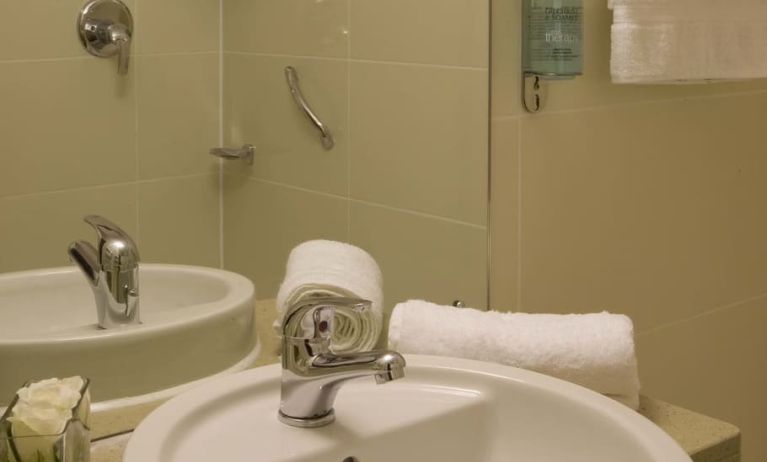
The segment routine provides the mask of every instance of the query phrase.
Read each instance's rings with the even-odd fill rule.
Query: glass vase
[[[72,408],[72,416],[67,422],[62,432],[54,435],[14,435],[13,424],[9,419],[15,406],[19,399],[17,394],[0,419],[0,462],[90,462],[90,404],[89,379],[84,379],[81,396],[77,404]]]

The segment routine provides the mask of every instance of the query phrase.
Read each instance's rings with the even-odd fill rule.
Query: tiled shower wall
[[[686,86],[619,86],[609,83],[610,13],[604,0],[585,1],[585,75],[577,80],[551,83],[548,107],[539,115],[526,114],[520,103],[520,0],[493,0],[492,150],[491,237],[492,242],[491,307],[534,312],[585,312],[605,309],[631,315],[636,325],[643,393],[732,422],[743,429],[743,462],[767,461],[767,369],[762,365],[767,346],[767,159],[763,133],[767,114],[767,82]]]
[[[143,260],[220,266],[219,239],[218,163],[206,153],[219,139],[219,94],[220,0],[127,0],[135,18],[134,54],[128,76],[117,76],[115,59],[98,59],[85,52],[75,31],[77,16],[85,0],[27,0],[0,2],[0,224],[0,272],[65,265],[67,243],[78,238],[93,239],[94,232],[81,221],[84,214],[99,213],[118,223],[137,239]]]
[[[324,238],[350,242],[369,250],[382,266],[388,308],[410,296],[448,302],[459,298],[476,307],[486,306],[487,154],[489,13],[487,2],[466,0],[411,1],[337,0],[224,0],[224,123],[226,144],[237,146],[249,142],[257,147],[254,166],[227,162],[224,186],[225,267],[253,278],[260,300],[273,297],[283,276],[286,257],[293,246],[307,239]],[[285,83],[284,66],[296,67],[306,99],[335,134],[336,148],[323,151],[317,132],[297,109]]]

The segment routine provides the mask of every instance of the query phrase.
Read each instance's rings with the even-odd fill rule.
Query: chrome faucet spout
[[[138,272],[139,258],[137,246],[127,233],[113,223],[102,217],[95,215],[85,217],[85,222],[94,227],[98,235],[98,243],[96,247],[85,241],[79,240],[72,243],[68,249],[69,258],[80,268],[92,288],[96,303],[99,328],[111,328],[127,325],[139,324]]]
[[[318,298],[301,302],[289,309],[283,323],[281,403],[278,417],[282,422],[296,427],[318,427],[331,423],[335,417],[333,406],[337,394],[343,384],[352,379],[373,376],[379,385],[404,377],[405,359],[397,352],[385,350],[366,351],[340,355],[332,352],[330,347],[335,309],[355,311],[369,309],[370,301],[346,298]],[[311,326],[302,321],[307,318],[312,320]]]
[[[68,249],[68,253],[70,260],[76,264],[81,270],[92,287],[97,285],[98,274],[101,268],[98,257],[98,253],[94,246],[85,241],[80,240],[71,243]]]

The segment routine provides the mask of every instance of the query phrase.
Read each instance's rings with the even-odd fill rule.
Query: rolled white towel
[[[448,356],[494,362],[535,371],[575,383],[606,395],[634,409],[639,407],[639,381],[633,334],[633,323],[627,316],[604,313],[568,315],[485,312],[472,309],[443,306],[420,300],[412,300],[396,305],[391,317],[388,336],[390,348],[402,353]]]
[[[305,242],[295,247],[291,252],[288,259],[285,278],[279,290],[276,302],[277,309],[280,314],[274,324],[275,330],[279,333],[283,317],[287,309],[300,300],[313,297],[348,297],[364,299],[372,302],[371,308],[361,313],[336,309],[332,349],[338,353],[368,350],[374,348],[379,338],[382,327],[383,296],[381,271],[373,257],[363,250],[350,244],[325,240],[314,240]]]

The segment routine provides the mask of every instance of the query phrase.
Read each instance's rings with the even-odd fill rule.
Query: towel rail
[[[295,69],[291,66],[287,66],[285,69],[286,80],[292,96],[298,107],[311,122],[320,132],[322,146],[325,150],[329,150],[333,148],[335,143],[332,133],[329,129],[319,118],[311,108],[302,94],[299,84],[299,78]]]

